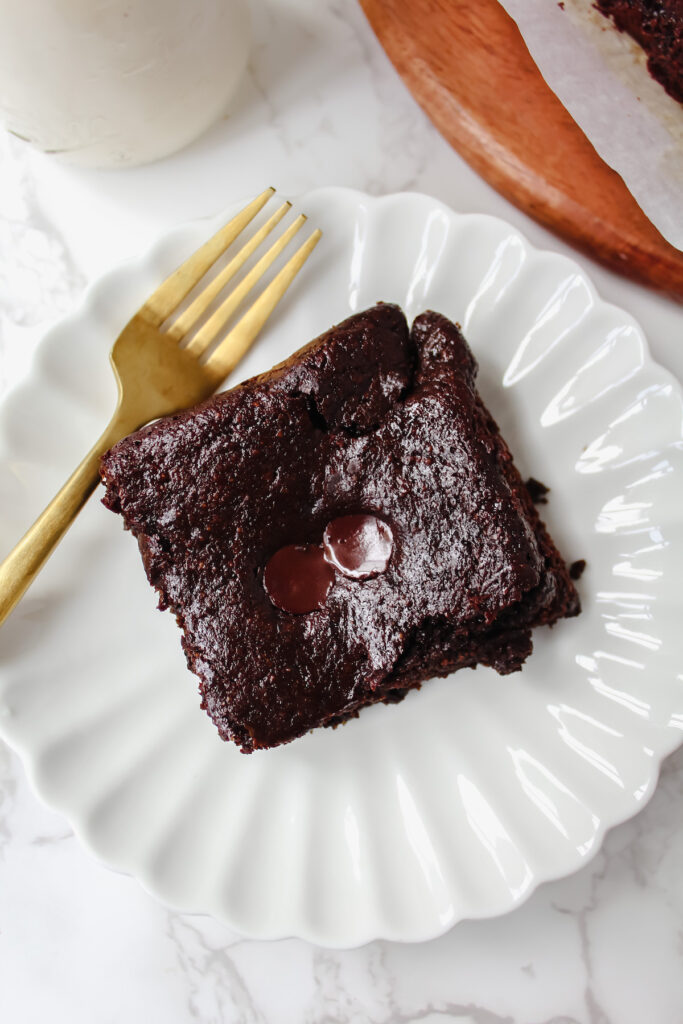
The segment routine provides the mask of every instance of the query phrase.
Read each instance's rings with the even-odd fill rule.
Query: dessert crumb
[[[586,561],[582,559],[572,562],[569,568],[569,575],[572,580],[577,581],[582,575],[586,567]]]
[[[547,504],[548,502],[547,495],[551,490],[541,482],[530,476],[525,485],[534,504]]]

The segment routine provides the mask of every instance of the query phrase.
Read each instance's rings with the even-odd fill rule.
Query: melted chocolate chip
[[[298,614],[310,612],[323,607],[334,579],[334,571],[324,558],[322,546],[308,544],[306,545],[288,545],[278,550],[270,559],[266,565],[263,579],[264,587],[272,603],[282,611]]]
[[[338,517],[330,522],[324,531],[324,558],[343,574],[353,579],[366,579],[384,572],[391,557],[393,546],[393,535],[389,525],[374,515],[364,514],[356,514]]]

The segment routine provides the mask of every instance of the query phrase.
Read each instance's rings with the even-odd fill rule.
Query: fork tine
[[[163,282],[143,305],[140,313],[150,325],[157,327],[167,319],[211,266],[263,207],[275,192],[275,188],[268,188],[253,200],[194,253]]]
[[[321,229],[316,229],[290,259],[212,354],[205,364],[205,369],[213,376],[216,387],[228,376],[244,356],[260,332],[264,324],[279,302],[317,244],[322,234]]]
[[[285,202],[237,253],[213,280],[208,283],[169,329],[168,334],[180,340],[191,331],[216,297],[241,268],[247,260],[291,208],[291,202]]]
[[[250,291],[306,221],[306,216],[301,213],[288,228],[267,251],[196,333],[187,346],[186,350],[191,356],[200,357],[217,337],[229,319]]]

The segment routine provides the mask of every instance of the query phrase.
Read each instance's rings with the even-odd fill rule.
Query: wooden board
[[[669,244],[646,218],[620,178],[600,157],[544,80],[533,61],[515,23],[495,0],[360,0],[367,16],[394,65],[437,128],[482,177],[528,214],[607,266],[683,301],[683,253]]]

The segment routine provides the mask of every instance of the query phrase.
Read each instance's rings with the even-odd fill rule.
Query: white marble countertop
[[[655,797],[637,818],[611,832],[597,858],[573,877],[541,887],[522,908],[499,920],[464,923],[442,938],[420,946],[378,943],[350,952],[321,951],[295,939],[269,944],[244,941],[210,919],[179,915],[160,906],[132,880],[103,869],[80,848],[62,817],[43,808],[30,791],[18,758],[0,744],[0,1020],[20,1024],[133,1024],[162,1021],[166,1024],[376,1022],[436,1024],[448,1020],[481,1024],[681,1024],[683,1020],[683,749],[666,761]],[[12,385],[47,323],[75,305],[87,283],[123,259],[139,252],[170,225],[217,210],[272,183],[292,194],[323,184],[350,185],[376,193],[406,189],[428,192],[462,211],[483,211],[506,217],[540,246],[568,252],[568,248],[499,197],[450,150],[412,100],[374,38],[354,0],[260,0],[254,3],[255,44],[249,71],[229,117],[186,151],[158,164],[124,172],[84,172],[60,166],[0,132],[0,387]],[[588,270],[603,295],[633,313],[645,327],[656,359],[683,378],[683,317],[679,306],[629,283],[572,253]]]

